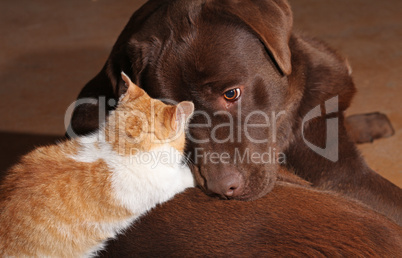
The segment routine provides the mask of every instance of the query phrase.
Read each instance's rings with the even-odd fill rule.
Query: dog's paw
[[[378,112],[363,114],[354,115],[350,116],[345,119],[345,124],[347,131],[349,135],[355,143],[362,143],[373,142],[375,139],[386,138],[394,135],[394,130],[391,123],[386,115],[382,114]]]

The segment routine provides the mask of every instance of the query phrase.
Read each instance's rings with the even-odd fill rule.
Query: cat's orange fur
[[[157,100],[150,98],[140,87],[133,87],[128,89],[132,94],[127,94],[123,97],[126,101],[124,106],[120,107],[118,115],[109,117],[108,126],[105,128],[106,132],[106,138],[120,154],[128,155],[133,149],[141,149],[145,151],[156,148],[163,144],[164,142],[169,141],[172,146],[181,152],[183,152],[185,144],[185,139],[184,135],[177,135],[175,131],[163,129],[173,127],[171,117],[176,120],[176,106],[168,106]],[[131,141],[127,141],[126,135],[136,139],[141,139],[141,142]],[[132,110],[140,111],[133,115]],[[184,105],[181,111],[186,112]],[[154,120],[149,119],[143,120],[147,118],[154,118]],[[132,96],[136,96],[134,100]]]
[[[11,168],[0,186],[0,256],[67,256],[72,257],[90,255],[101,248],[105,240],[114,236],[130,224],[133,220],[153,206],[170,198],[176,193],[192,185],[189,179],[165,196],[158,196],[147,202],[135,199],[157,191],[166,192],[169,186],[145,182],[144,192],[135,193],[119,174],[119,168],[112,167],[107,159],[92,157],[87,161],[80,161],[81,157],[91,153],[100,154],[107,150],[119,159],[142,152],[152,151],[167,144],[183,154],[184,136],[183,130],[176,130],[182,120],[177,116],[183,114],[174,106],[168,106],[157,100],[151,99],[143,90],[136,86],[123,74],[123,78],[129,86],[125,96],[100,132],[104,134],[103,141],[92,142],[90,151],[81,138],[64,142],[57,145],[39,148],[24,156],[19,163]],[[147,175],[141,175],[142,171],[137,171],[128,164],[121,166],[125,173],[140,173],[133,179],[128,179],[127,182],[143,177],[147,179]],[[185,119],[193,112],[192,102],[183,103]],[[133,203],[144,203],[144,207],[136,208],[124,203],[125,198],[134,198]],[[156,142],[155,139],[166,140],[178,133],[177,137],[167,143]],[[141,124],[146,122],[150,125],[155,124],[144,131]],[[127,187],[127,195],[114,185]],[[140,118],[134,115],[133,111],[146,114]],[[143,134],[143,139],[139,142],[133,138]],[[192,177],[187,167],[183,175]],[[152,173],[155,171],[148,170],[143,173]],[[151,113],[151,105],[155,112]],[[134,197],[130,196],[132,190]]]

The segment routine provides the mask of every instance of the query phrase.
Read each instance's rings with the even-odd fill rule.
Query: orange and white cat
[[[166,201],[186,188],[194,186],[194,180],[188,167],[183,164],[183,152],[185,144],[185,131],[187,123],[194,110],[194,105],[190,102],[181,102],[176,106],[166,105],[158,100],[152,99],[141,89],[132,83],[123,72],[122,77],[128,87],[127,93],[120,99],[118,106],[98,132],[88,136],[81,137],[52,146],[38,148],[22,158],[20,162],[11,168],[0,187],[0,256],[55,256],[66,257],[91,256],[103,248],[107,239],[112,238],[125,229],[137,218],[158,204]]]

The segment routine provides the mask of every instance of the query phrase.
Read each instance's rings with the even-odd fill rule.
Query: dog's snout
[[[242,195],[244,186],[244,182],[241,176],[236,173],[230,173],[230,174],[218,180],[214,180],[210,182],[208,182],[208,189],[214,193],[215,193],[221,196],[230,197],[236,197]]]

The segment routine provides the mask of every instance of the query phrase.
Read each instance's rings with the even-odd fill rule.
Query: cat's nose
[[[221,196],[230,197],[234,198],[233,197],[239,196],[243,193],[244,185],[244,181],[240,174],[237,172],[233,172],[235,173],[228,173],[223,177],[218,179],[212,180],[209,182],[207,184],[209,190]]]

